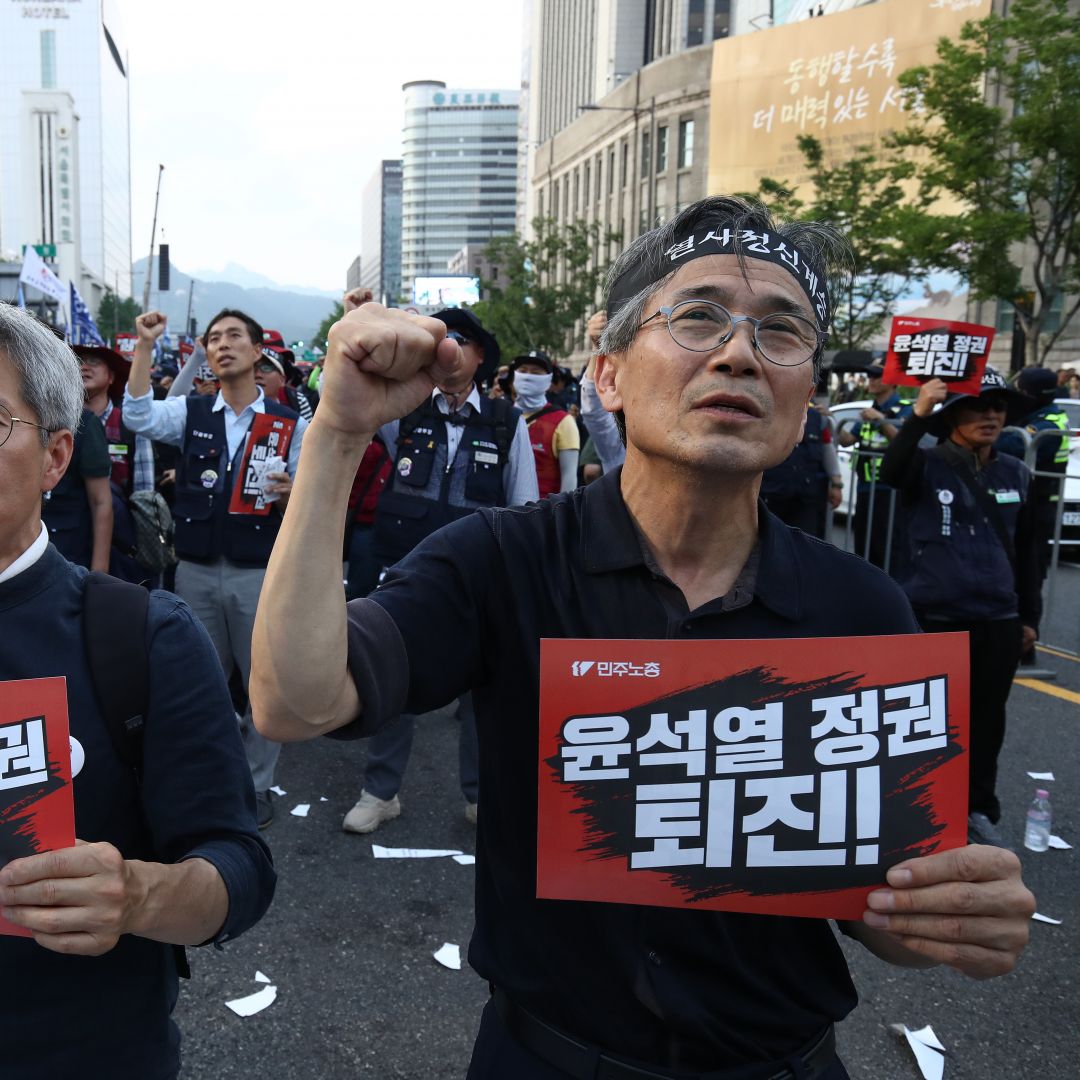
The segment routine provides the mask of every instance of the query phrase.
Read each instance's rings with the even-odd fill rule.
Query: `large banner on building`
[[[884,882],[887,869],[904,859],[966,844],[969,659],[966,633],[835,639],[672,641],[543,640],[541,649],[537,896],[549,898],[852,919],[861,918],[867,893]]]
[[[764,176],[797,185],[808,177],[796,139],[808,133],[823,143],[827,160],[841,160],[857,146],[873,143],[905,123],[898,78],[906,69],[936,60],[936,43],[941,37],[956,38],[963,23],[987,16],[991,0],[884,0],[854,10],[747,33],[715,42],[713,55],[709,155],[709,193],[754,192]]]

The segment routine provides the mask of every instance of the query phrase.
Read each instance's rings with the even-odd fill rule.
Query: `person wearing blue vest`
[[[494,378],[501,357],[497,340],[468,309],[452,308],[436,313],[469,362],[466,369],[453,385],[436,386],[430,397],[410,414],[381,428],[379,434],[395,465],[378,503],[375,516],[374,551],[384,567],[394,565],[436,530],[483,507],[519,506],[539,498],[534,457],[524,416],[505,399],[481,395],[477,385]],[[398,793],[411,750],[415,717],[404,713],[391,725],[369,740],[366,772],[360,798],[343,820],[343,830],[366,835],[402,812]],[[458,718],[460,725],[459,774],[467,821],[476,824],[478,801],[478,771],[475,717],[471,693],[458,697]]]
[[[136,320],[138,339],[123,405],[124,420],[133,432],[180,448],[173,511],[177,555],[176,592],[187,601],[210,634],[227,677],[238,669],[246,693],[250,664],[251,632],[264,575],[290,492],[306,423],[296,412],[266,397],[255,381],[254,370],[262,355],[263,329],[243,312],[225,309],[209,322],[204,338],[207,359],[221,387],[215,396],[193,395],[154,400],[150,385],[151,356],[155,340],[165,331],[165,316],[148,311]],[[279,496],[268,516],[229,513],[229,501],[253,419],[263,413],[294,421],[285,471],[268,473],[267,493]],[[270,791],[281,744],[263,738],[253,726],[249,703],[239,724],[255,789],[260,828],[268,827],[273,815]]]
[[[922,386],[912,414],[884,454],[881,479],[899,489],[906,514],[911,559],[901,584],[925,632],[968,632],[971,659],[969,833],[971,842],[1006,846],[996,827],[1001,811],[996,792],[997,760],[1006,731],[1006,703],[1022,650],[1034,644],[1042,608],[1036,554],[1034,497],[1031,472],[1021,460],[995,452],[994,445],[1004,426],[1030,410],[1031,400],[1010,389],[999,373],[987,368],[978,395],[948,393],[948,383],[934,378]],[[929,432],[943,440],[936,448],[920,450],[918,441]]]
[[[785,462],[764,472],[760,493],[765,505],[785,523],[824,540],[828,505],[835,509],[839,505],[843,486],[839,463],[831,431],[820,411],[812,405],[807,410],[807,419],[802,438]]]

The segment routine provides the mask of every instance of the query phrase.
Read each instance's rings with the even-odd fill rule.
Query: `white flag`
[[[46,265],[41,257],[31,245],[24,247],[24,259],[20,279],[21,283],[35,288],[63,304],[68,303],[68,290],[54,272]]]

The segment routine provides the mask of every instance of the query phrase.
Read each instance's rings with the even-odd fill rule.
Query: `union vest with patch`
[[[504,474],[520,412],[503,399],[482,398],[479,416],[470,408],[468,416],[443,414],[430,399],[400,422],[393,473],[380,498],[375,517],[374,552],[387,566],[399,560],[429,535],[445,525],[480,508],[506,505]],[[464,428],[453,463],[449,461],[447,429],[453,423]]]
[[[225,557],[232,561],[253,566],[266,566],[281,523],[281,515],[275,508],[266,516],[235,514],[227,512],[235,476],[247,441],[242,441],[233,459],[229,460],[224,411],[213,412],[214,397],[194,396],[187,398],[187,420],[177,472],[173,514],[175,526],[174,547],[179,558],[204,561]],[[296,412],[264,397],[264,409],[269,415],[298,420]]]
[[[134,478],[135,436],[123,423],[121,408],[115,404],[104,422],[104,427],[110,460],[112,464],[111,481],[126,496],[131,495]]]
[[[552,405],[547,405],[526,418],[530,440],[534,456],[540,498],[559,492],[561,488],[561,469],[557,454],[554,449],[554,439],[557,427],[569,413]]]

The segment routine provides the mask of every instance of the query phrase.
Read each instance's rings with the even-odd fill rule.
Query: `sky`
[[[507,89],[521,86],[523,0],[148,0],[120,0],[130,71],[133,259],[148,253],[158,164],[164,164],[157,237],[169,243],[171,262],[181,270],[220,269],[232,261],[284,284],[342,290],[348,266],[360,252],[362,190],[381,159],[399,157],[403,112],[401,84],[415,79],[440,79],[452,87]]]

